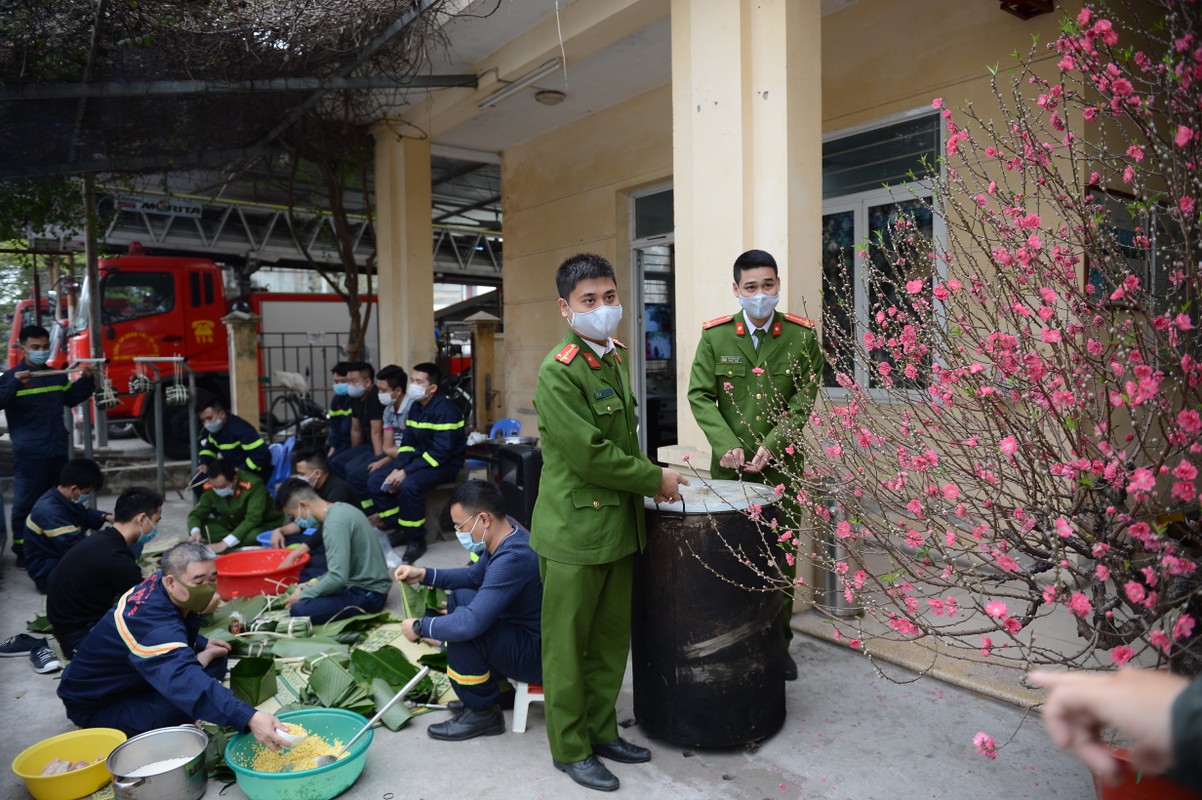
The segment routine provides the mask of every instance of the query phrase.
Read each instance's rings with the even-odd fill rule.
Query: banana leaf
[[[314,636],[333,637],[346,631],[362,632],[390,622],[396,622],[400,621],[388,612],[378,612],[378,613],[358,615],[331,621],[314,627]]]
[[[225,602],[209,616],[202,628],[202,634],[206,628],[211,628],[219,625],[228,629],[228,620],[236,611],[241,613],[243,618],[243,628],[249,629],[251,620],[258,616],[267,607],[267,597],[260,595],[236,598]]]
[[[26,626],[28,631],[32,633],[49,633],[53,630],[49,622],[47,616],[43,614],[35,616],[33,620],[27,621]]]
[[[230,671],[229,676],[230,687],[235,697],[252,706],[256,706],[275,696],[277,685],[274,659],[267,657],[242,658]]]
[[[427,610],[440,611],[446,609],[446,594],[445,590],[428,587],[416,586],[401,582],[400,587],[402,606],[406,618],[412,618],[424,616]]]
[[[306,638],[274,637],[271,653],[280,658],[305,658],[325,652],[334,651],[341,654],[347,652],[347,648],[335,640],[327,638]]]
[[[335,652],[328,649],[316,654],[305,656],[301,671],[306,674],[311,673],[313,669],[319,661],[329,659],[333,660],[343,668],[349,669],[350,659],[349,651],[341,651]]]
[[[365,684],[369,684],[377,678],[383,679],[396,692],[418,673],[418,668],[409,662],[401,651],[391,646],[387,646],[374,651],[368,651],[356,649],[351,651],[351,672],[357,679]],[[429,702],[435,689],[433,682],[427,677],[410,694],[410,699]]]
[[[434,671],[440,672],[445,674],[448,668],[448,659],[446,650],[440,650],[435,652],[425,654],[418,659],[418,663],[424,666],[428,666]]]
[[[309,688],[324,707],[337,707],[345,698],[349,698],[358,687],[355,680],[348,671],[331,660],[327,659],[317,663],[314,668],[309,680]]]
[[[398,702],[382,716],[381,720],[391,731],[397,731],[406,724],[413,715],[409,708],[405,706],[403,702]],[[380,678],[372,680],[372,694],[377,710],[384,707],[392,698],[398,690],[391,687],[387,682]]]

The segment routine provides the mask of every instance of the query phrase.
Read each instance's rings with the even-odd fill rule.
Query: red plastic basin
[[[224,600],[263,594],[273,595],[281,593],[286,586],[297,583],[302,569],[309,562],[309,554],[305,553],[288,567],[279,567],[280,562],[293,551],[280,549],[263,549],[221,555],[216,559],[217,575],[216,593]]]

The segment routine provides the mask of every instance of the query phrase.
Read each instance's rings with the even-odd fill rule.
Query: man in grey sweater
[[[375,532],[362,511],[346,503],[331,503],[323,500],[307,482],[298,478],[289,478],[277,491],[276,505],[296,521],[301,529],[321,526],[328,568],[326,573],[296,589],[284,602],[292,616],[309,616],[316,625],[332,619],[380,611],[384,608],[391,585],[389,571]]]

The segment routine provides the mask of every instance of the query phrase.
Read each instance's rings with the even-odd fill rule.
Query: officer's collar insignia
[[[772,337],[780,337],[782,330],[782,323],[779,321],[775,321],[771,329]]]
[[[583,357],[588,365],[593,369],[600,369],[601,363],[594,353],[590,352],[583,353]]]
[[[720,356],[720,363],[729,364],[739,364],[743,362],[743,357],[738,355]]]
[[[579,346],[573,343],[566,346],[555,355],[555,359],[565,364],[570,364],[579,351],[580,350]]]
[[[746,327],[744,322],[738,321],[735,328],[736,335],[741,337],[745,335],[746,331]]]
[[[615,396],[616,392],[613,388],[608,387],[600,389],[594,391],[594,399],[599,400]]]

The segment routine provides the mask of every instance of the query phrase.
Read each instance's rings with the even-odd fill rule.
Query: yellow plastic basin
[[[92,728],[73,731],[46,739],[25,749],[12,762],[12,772],[23,779],[30,795],[36,800],[76,800],[87,796],[108,784],[111,778],[104,761],[112,751],[126,740],[126,735],[119,730],[107,728]],[[91,766],[66,773],[43,776],[42,771],[56,758],[70,762],[87,761]]]

